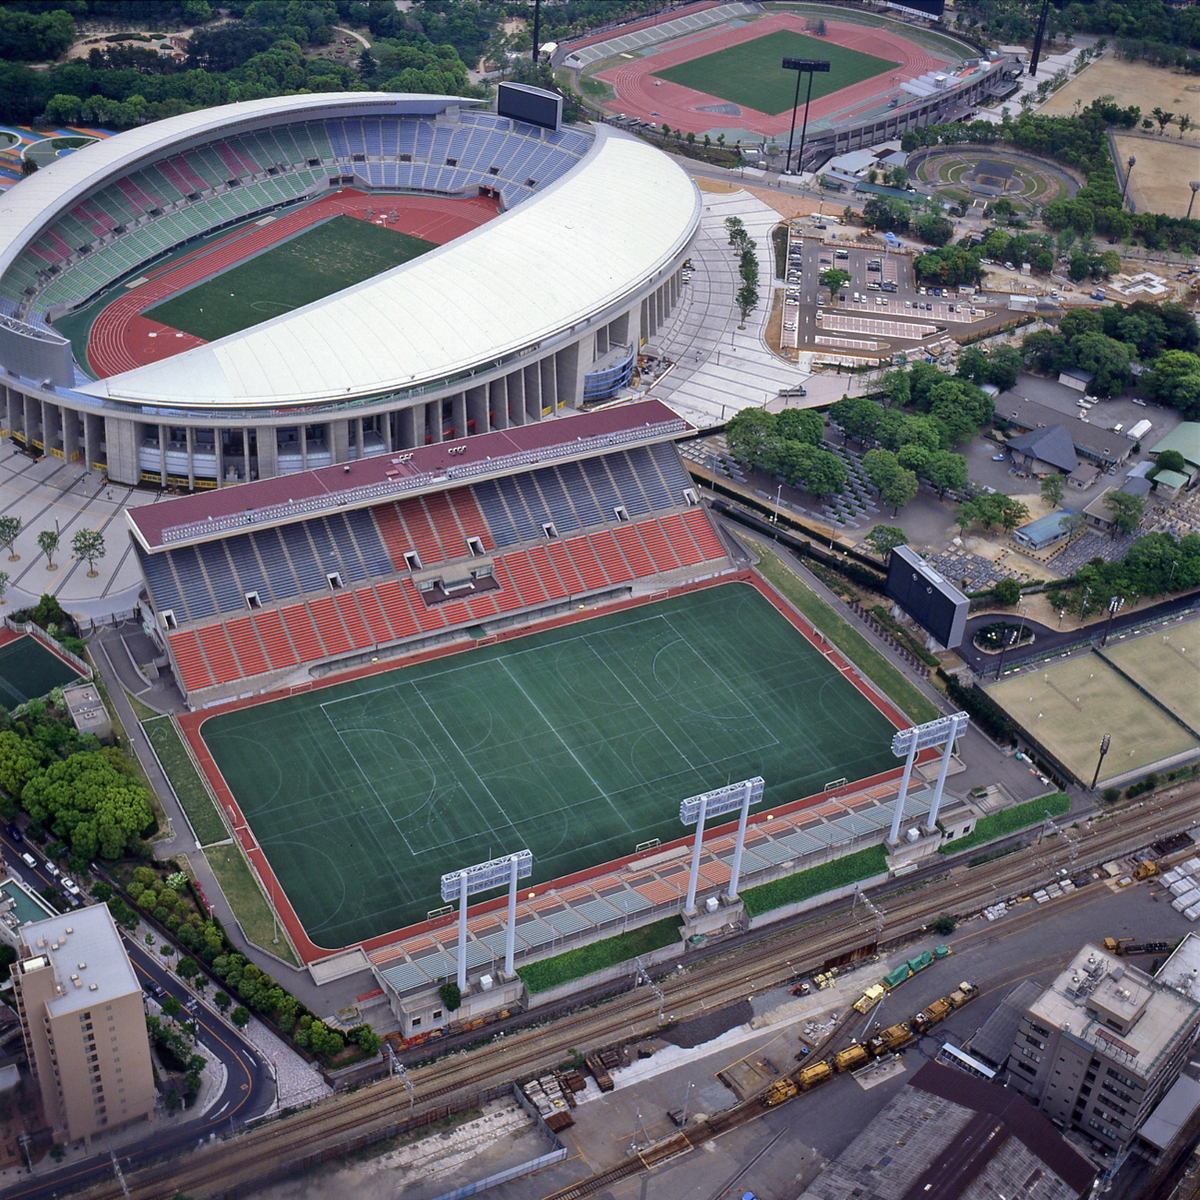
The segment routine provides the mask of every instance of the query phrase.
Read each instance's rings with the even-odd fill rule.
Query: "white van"
[[[856,303],[860,302],[860,295],[856,290],[853,294],[853,301]]]

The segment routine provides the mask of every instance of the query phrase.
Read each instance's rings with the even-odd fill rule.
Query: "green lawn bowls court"
[[[440,905],[440,874],[528,847],[535,858],[531,887],[635,852],[640,843],[686,836],[677,818],[680,799],[759,773],[768,781],[764,809],[820,792],[830,780],[859,779],[893,768],[891,724],[754,589],[730,584],[213,717],[200,732],[310,938],[333,949],[418,922]]]
[[[1144,632],[1111,639],[1107,647],[1023,669],[988,687],[988,695],[1080,780],[1090,783],[1096,767],[1102,738],[1109,735],[1110,745],[1101,770],[1099,785],[1172,763],[1200,747],[1200,660],[1200,618],[1174,619]]]

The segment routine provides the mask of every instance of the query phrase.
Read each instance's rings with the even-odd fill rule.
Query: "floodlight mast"
[[[506,972],[511,978],[514,952],[515,904],[517,880],[532,875],[532,854],[526,849],[510,855],[445,874],[441,878],[441,897],[446,904],[456,899],[459,903],[457,973],[457,983],[461,993],[466,991],[466,945],[467,939],[466,916],[468,896],[494,888],[507,881],[509,885],[508,926],[506,933]]]
[[[749,807],[762,800],[765,784],[762,776],[749,779],[682,800],[680,807],[680,821],[686,825],[693,824],[697,826],[693,850],[688,889],[684,912],[688,916],[695,915],[695,896],[705,819],[709,816],[719,816],[737,809],[741,810],[733,860],[728,898],[736,900],[742,850]]]
[[[892,752],[897,757],[905,756],[905,765],[897,798],[889,838],[890,845],[897,843],[914,760],[918,751],[945,742],[943,756],[926,827],[927,832],[934,832],[950,758],[955,741],[967,728],[970,718],[965,711],[960,712],[896,732],[892,741]]]

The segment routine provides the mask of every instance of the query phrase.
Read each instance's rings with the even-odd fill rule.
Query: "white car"
[[[1142,407],[1147,407],[1147,402],[1143,399],[1137,398],[1133,398],[1132,401],[1133,404]]]
[[[53,878],[58,878],[61,874],[59,870],[52,861],[47,860],[45,866],[46,872]]]
[[[799,299],[796,297],[788,297],[785,301],[785,305],[790,306],[795,306],[799,304]]]
[[[60,881],[63,888],[72,897],[77,898],[81,896],[81,890],[75,882],[68,877],[63,876]]]
[[[796,331],[796,322],[785,322],[783,326],[785,331]]]

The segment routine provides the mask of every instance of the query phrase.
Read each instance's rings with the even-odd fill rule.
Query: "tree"
[[[1159,453],[1155,461],[1152,476],[1156,476],[1160,471],[1172,471],[1182,474],[1188,474],[1187,461],[1178,450],[1169,449]]]
[[[244,1028],[249,1022],[251,1015],[249,1011],[246,1007],[239,1005],[233,1009],[230,1015],[230,1019],[235,1026],[240,1029]]]
[[[1130,534],[1138,528],[1144,511],[1143,497],[1120,491],[1111,490],[1105,498],[1105,506],[1109,511],[1114,528],[1119,532],[1126,535]]]
[[[362,1024],[348,1030],[348,1037],[357,1044],[360,1050],[369,1055],[373,1055],[378,1053],[382,1043],[381,1037],[367,1024]]]
[[[1193,123],[1190,114],[1180,114],[1178,119],[1178,123],[1180,131],[1180,137],[1182,138]]]
[[[918,218],[915,224],[916,232],[921,239],[937,247],[945,246],[951,239],[954,233],[953,224],[945,217],[935,214],[927,214]]]
[[[1022,502],[1006,496],[1001,496],[998,520],[1005,532],[1010,533],[1020,524],[1028,519],[1030,514],[1027,506]]]
[[[1160,131],[1160,137],[1165,131],[1165,127],[1172,122],[1175,116],[1173,112],[1164,111],[1161,107],[1156,106],[1152,111],[1152,115],[1159,125]]]
[[[40,532],[37,536],[38,547],[46,554],[48,564],[47,570],[56,570],[52,560],[53,554],[57,551],[60,539],[59,535],[56,531],[47,529]]]
[[[223,990],[218,990],[213,997],[213,1002],[220,1010],[223,1013],[227,1012],[232,1002],[232,1000],[228,993]]]
[[[16,538],[19,534],[22,527],[21,517],[13,516],[0,516],[0,546],[9,549],[9,561],[19,561],[19,556],[12,550]]]
[[[892,550],[898,546],[906,544],[908,539],[902,528],[894,526],[878,525],[869,532],[864,540],[868,543],[873,553],[887,560]]]
[[[98,573],[95,569],[95,561],[105,556],[104,536],[99,531],[81,528],[73,536],[71,544],[73,554],[79,559],[87,561],[89,566],[88,578],[95,578]]]
[[[895,474],[902,470],[894,453],[884,448],[878,448],[867,452],[861,459],[863,469],[873,486],[882,493],[883,489]]]
[[[5,600],[6,591],[10,578],[7,572],[0,572],[0,606],[7,602]]]
[[[1012,578],[1006,578],[997,582],[992,589],[997,603],[1010,607],[1015,605],[1019,602],[1021,591],[1018,581]]]
[[[898,467],[896,473],[888,480],[880,492],[882,502],[893,508],[893,516],[897,514],[900,508],[908,504],[916,495],[919,487],[918,478],[914,472]]]
[[[742,284],[737,291],[735,301],[740,312],[741,326],[744,327],[749,314],[755,310],[759,303],[759,295],[757,287],[752,283],[747,281]]]
[[[1042,479],[1040,490],[1042,499],[1052,508],[1056,509],[1061,504],[1064,493],[1064,481],[1061,474],[1054,473]]]
[[[883,410],[878,403],[866,397],[846,397],[834,403],[829,410],[830,419],[842,429],[845,435],[862,443],[873,437],[882,419]]]
[[[829,304],[833,305],[842,288],[851,281],[852,276],[847,272],[837,268],[830,268],[820,273],[818,277],[818,282],[820,286],[828,289],[830,296]]]
[[[932,486],[938,490],[940,498],[949,490],[962,490],[968,482],[968,465],[965,457],[948,450],[939,450],[932,454],[926,467],[924,476]]]
[[[762,408],[747,408],[739,411],[727,424],[725,432],[726,444],[730,454],[739,462],[751,466],[763,466],[776,435],[776,416]]]
[[[1015,346],[1000,346],[991,352],[988,362],[987,382],[991,383],[1002,391],[1006,391],[1015,385],[1023,365],[1021,352]]]
[[[177,975],[186,980],[191,980],[196,978],[199,974],[199,967],[193,959],[189,958],[182,958],[177,964],[175,970]]]
[[[443,1002],[445,1009],[450,1012],[454,1012],[461,1006],[462,994],[456,982],[452,980],[448,980],[439,987],[439,995]]]

